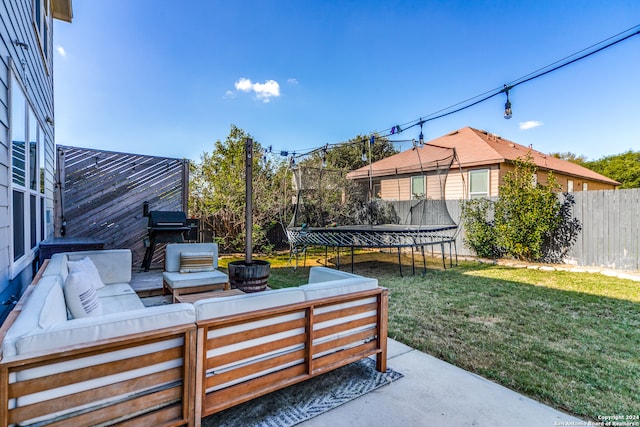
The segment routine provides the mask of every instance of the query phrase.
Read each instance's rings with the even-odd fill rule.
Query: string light
[[[361,160],[364,162],[368,161],[367,160],[366,145],[366,141],[365,141],[362,146],[362,153]]]
[[[507,100],[506,101],[505,105],[504,118],[509,120],[512,116],[512,112],[511,103],[509,97],[509,90],[511,87],[505,84],[504,87],[503,91],[505,92]]]
[[[424,140],[423,129],[424,120],[423,122],[421,118],[419,123],[420,125],[419,143],[420,145],[424,145]]]

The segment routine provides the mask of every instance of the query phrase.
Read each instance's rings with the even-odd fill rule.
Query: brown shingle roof
[[[455,148],[460,163],[463,168],[493,165],[526,157],[527,153],[531,153],[532,160],[540,170],[552,170],[566,175],[584,178],[612,185],[620,185],[618,182],[572,162],[559,159],[505,139],[485,131],[466,127],[428,142],[425,146],[414,149],[410,149],[379,161],[372,164],[373,176],[385,176],[397,174],[394,170],[398,169],[398,173],[413,173],[421,171],[420,162],[424,166],[426,161],[443,157],[443,151],[441,147]],[[366,176],[369,170],[369,165],[349,173],[348,177],[355,178]]]

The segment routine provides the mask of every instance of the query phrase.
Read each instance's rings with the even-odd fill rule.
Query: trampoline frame
[[[401,248],[411,248],[413,273],[415,274],[415,268],[414,249],[420,248],[423,260],[423,273],[426,273],[426,260],[424,246],[440,245],[443,265],[446,270],[445,245],[449,246],[450,267],[453,266],[452,246],[453,246],[457,265],[457,256],[456,237],[458,230],[458,225],[433,225],[425,226],[390,224],[384,225],[361,225],[339,226],[323,228],[317,227],[288,227],[286,231],[290,246],[291,258],[295,252],[296,258],[296,269],[298,265],[298,254],[302,251],[305,255],[305,266],[306,264],[306,249],[311,246],[325,247],[325,265],[328,247],[337,248],[337,267],[340,267],[340,248],[351,248],[351,271],[354,272],[354,248],[370,248],[375,249],[396,248],[398,252],[398,262],[401,276],[402,278]]]

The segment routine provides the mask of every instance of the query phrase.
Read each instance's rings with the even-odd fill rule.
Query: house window
[[[411,178],[411,199],[425,199],[425,182],[423,176],[415,176]]]
[[[48,65],[50,51],[49,40],[49,14],[48,1],[44,0],[32,0],[32,19],[38,41],[45,64],[48,70],[49,63]]]
[[[584,191],[588,191],[588,184],[587,182],[583,182],[582,186],[582,190]]]
[[[378,199],[382,198],[381,197],[381,183],[376,183],[374,184],[373,185],[373,198]]]
[[[574,190],[574,181],[572,179],[568,179],[567,184],[567,192],[573,192]]]
[[[12,223],[12,258],[15,264],[29,262],[29,256],[45,236],[46,228],[43,223],[44,195],[44,183],[41,177],[44,160],[43,155],[44,133],[36,118],[33,110],[28,102],[22,87],[14,74],[12,74],[10,91],[11,95],[10,108],[11,165]]]
[[[469,196],[472,200],[474,198],[489,197],[489,169],[483,169],[481,170],[475,170],[469,171]]]

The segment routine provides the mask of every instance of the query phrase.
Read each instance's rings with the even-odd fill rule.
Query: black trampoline
[[[455,240],[458,233],[458,226],[449,213],[444,195],[447,175],[456,158],[455,149],[427,145],[413,148],[405,158],[403,167],[396,167],[391,170],[375,166],[381,162],[347,173],[340,170],[329,170],[323,167],[301,166],[293,168],[296,193],[296,201],[293,217],[286,229],[291,251],[291,258],[295,255],[297,267],[299,254],[303,253],[306,261],[306,248],[311,247],[324,247],[326,255],[329,248],[335,248],[340,266],[340,248],[351,249],[351,263],[353,272],[353,256],[355,248],[397,249],[399,268],[402,276],[401,251],[411,249],[413,270],[415,274],[414,252],[417,248],[422,255],[424,270],[426,271],[425,247],[439,246],[444,268],[446,268],[446,247],[449,254],[449,265],[453,266],[453,257],[457,258]],[[402,182],[408,177],[422,184],[422,192],[413,194],[409,200],[401,200]],[[383,176],[392,184],[382,189],[382,195],[374,194],[374,183],[380,183]],[[396,193],[390,190],[394,185],[399,189]]]

